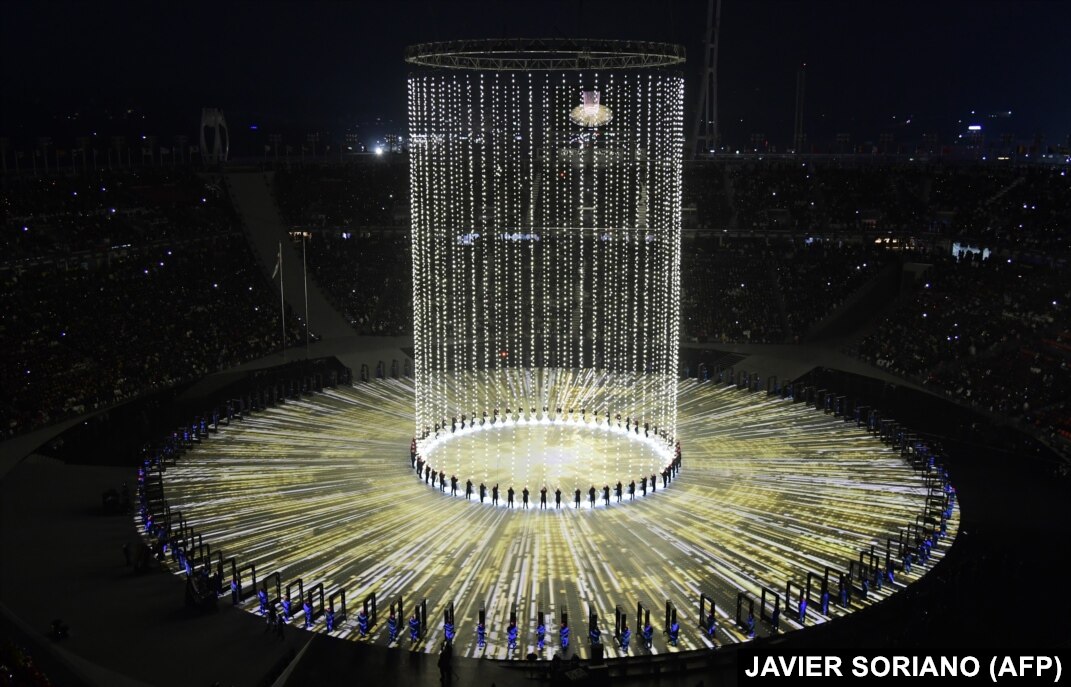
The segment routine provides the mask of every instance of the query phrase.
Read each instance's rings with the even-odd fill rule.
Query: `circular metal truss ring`
[[[500,71],[564,71],[662,68],[683,64],[686,58],[684,46],[669,43],[592,39],[482,39],[427,43],[410,46],[406,49],[405,62],[419,66],[448,69]]]

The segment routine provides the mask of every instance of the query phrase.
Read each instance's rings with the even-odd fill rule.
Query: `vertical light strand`
[[[432,310],[434,302],[434,276],[431,270],[431,256],[433,237],[433,215],[432,180],[434,173],[432,160],[434,156],[433,146],[434,130],[431,114],[432,104],[432,78],[424,78],[422,92],[425,138],[425,162],[423,168],[423,202],[422,264],[425,351],[424,362],[424,418],[423,431],[429,434],[433,424],[432,420],[435,391],[435,366],[437,341],[434,329],[435,324]]]
[[[483,328],[478,364],[479,376],[479,403],[472,410],[471,422],[476,424],[478,412],[487,405],[487,380],[486,370],[488,363],[488,348],[491,336],[488,300],[489,254],[493,241],[490,235],[492,230],[489,224],[489,188],[492,180],[491,173],[490,149],[493,132],[494,119],[488,111],[489,107],[486,97],[485,77],[480,74],[479,109],[481,116],[482,161],[481,176],[482,206],[480,210],[481,222],[481,233],[480,242],[482,267],[481,272],[481,289],[479,303]]]
[[[536,227],[536,203],[537,189],[536,184],[535,133],[533,105],[534,87],[530,71],[528,77],[528,137],[529,143],[527,184],[528,182],[529,196],[527,230],[532,236],[528,249],[530,261],[529,274],[529,301],[528,316],[525,320],[529,328],[528,370],[534,370],[536,366],[535,350],[536,344],[536,273],[535,266],[536,247],[540,240],[540,233]],[[527,393],[522,401],[524,409],[528,407],[530,400]]]
[[[643,339],[643,349],[640,361],[642,382],[640,403],[643,409],[644,422],[649,423],[651,419],[648,390],[649,382],[647,371],[649,362],[652,357],[652,345],[649,328],[651,304],[651,245],[649,240],[650,232],[647,206],[649,202],[646,168],[646,139],[647,129],[644,123],[646,115],[645,101],[643,99],[642,76],[637,76],[634,86],[637,104],[637,119],[641,122],[638,128],[635,145],[636,165],[636,191],[639,195],[640,200],[637,207],[637,222],[642,237],[644,269],[642,310],[640,323]]]
[[[665,306],[663,289],[664,271],[664,245],[665,241],[660,220],[660,173],[658,157],[659,153],[659,129],[652,124],[649,148],[651,175],[651,186],[649,190],[652,200],[650,205],[652,230],[655,237],[655,247],[656,268],[653,294],[655,302],[653,330],[657,349],[657,356],[654,362],[654,373],[657,379],[656,394],[656,424],[660,432],[664,426],[664,366],[665,348],[664,329],[662,325]],[[648,74],[647,87],[650,110],[649,115],[653,124],[657,118],[656,102],[653,78]]]
[[[575,214],[578,230],[574,232],[577,238],[578,248],[578,257],[574,269],[578,270],[573,278],[576,284],[571,292],[571,297],[569,317],[570,337],[570,372],[575,368],[583,366],[582,347],[578,358],[573,358],[573,352],[576,342],[572,340],[573,310],[579,301],[581,311],[578,338],[582,338],[583,322],[584,251],[586,223],[585,206],[588,200],[587,195],[586,179],[588,150],[581,129],[580,150],[578,169],[579,178],[578,195]],[[578,90],[583,91],[584,75],[582,71],[578,75]]]
[[[469,204],[466,214],[466,231],[471,239],[465,248],[469,286],[465,305],[470,317],[465,331],[467,356],[465,373],[466,387],[462,415],[468,415],[474,405],[475,384],[474,375],[477,368],[477,360],[476,349],[478,320],[476,314],[477,292],[475,255],[479,242],[475,235],[481,231],[479,226],[476,177],[474,172],[478,131],[475,125],[473,115],[473,95],[471,75],[466,75],[467,134],[468,192]]]
[[[407,81],[407,105],[409,122],[408,133],[410,144],[410,163],[409,170],[411,219],[410,223],[412,266],[414,333],[414,361],[413,370],[416,412],[414,418],[414,437],[420,438],[421,410],[421,390],[420,385],[423,350],[421,331],[422,321],[420,309],[422,301],[418,257],[421,251],[420,216],[422,205],[416,196],[419,188],[417,177],[421,168],[421,150],[417,142],[420,135],[420,122],[417,117],[416,104],[416,78],[411,75]]]
[[[626,196],[627,208],[622,208],[621,222],[626,229],[629,242],[630,276],[628,281],[630,308],[627,324],[629,333],[630,351],[628,371],[628,405],[630,414],[634,422],[638,423],[640,415],[637,411],[636,397],[639,378],[636,370],[639,343],[637,323],[639,317],[640,275],[640,245],[637,241],[637,228],[632,210],[640,200],[633,186],[633,167],[622,136],[618,143],[619,151],[623,161],[619,186]],[[626,96],[614,100],[621,103],[626,112],[625,121],[635,123],[634,98],[629,97],[630,79],[626,73],[620,92]]]
[[[515,242],[508,238],[514,227],[513,218],[516,208],[514,193],[516,174],[514,167],[515,134],[517,101],[515,90],[515,73],[511,71],[509,83],[504,86],[503,108],[504,144],[503,150],[501,186],[505,196],[503,211],[503,222],[495,229],[500,237],[503,253],[503,270],[497,276],[502,283],[502,297],[499,302],[504,311],[503,330],[503,349],[509,357],[502,358],[504,374],[501,379],[506,379],[514,351],[513,340],[516,323],[514,308],[515,271],[514,252]]]
[[[630,187],[631,176],[627,153],[624,142],[629,132],[618,128],[615,138],[615,155],[619,162],[615,169],[615,200],[617,223],[620,229],[624,262],[623,294],[626,302],[623,316],[622,329],[625,340],[622,360],[624,413],[634,421],[637,417],[634,401],[636,379],[633,369],[633,353],[636,343],[635,319],[638,313],[636,303],[638,274],[636,268],[638,253],[635,237],[635,225],[632,221],[630,209],[634,208],[639,199],[635,196]],[[626,73],[614,86],[614,100],[624,122],[635,123],[635,117],[628,94],[629,77]]]
[[[449,211],[446,244],[448,283],[448,308],[450,315],[450,328],[448,334],[448,342],[452,372],[449,376],[451,391],[448,416],[444,418],[447,422],[459,414],[460,398],[458,384],[461,367],[460,359],[459,334],[466,318],[462,306],[463,299],[459,289],[465,281],[457,278],[457,258],[460,251],[458,237],[464,227],[460,220],[465,188],[451,181],[460,177],[459,161],[460,157],[460,105],[458,80],[456,74],[451,78],[450,89],[448,136],[448,166],[449,178],[445,180],[449,199]],[[451,474],[460,472],[459,455],[455,451]]]
[[[672,396],[671,441],[675,442],[677,419],[677,393],[679,382],[678,368],[679,362],[680,306],[681,252],[681,212],[683,188],[683,151],[684,141],[683,126],[685,87],[683,77],[676,77],[676,95],[674,103],[676,113],[674,135],[674,154],[675,162],[673,170],[675,177],[675,187],[673,213],[673,227],[675,238],[674,277],[672,287],[671,302],[674,314],[672,336],[672,377],[671,388]]]
[[[436,372],[438,384],[433,420],[433,426],[438,426],[444,413],[446,395],[445,362],[446,318],[444,314],[444,292],[445,286],[443,276],[443,242],[445,234],[445,220],[444,213],[445,205],[443,181],[445,175],[444,164],[446,141],[444,126],[444,112],[443,79],[433,79],[432,104],[432,111],[434,119],[434,154],[435,165],[433,183],[433,197],[434,217],[432,251],[432,257],[435,277],[434,281],[436,294],[433,303],[433,318],[436,324]]]
[[[572,168],[568,166],[563,170],[564,178],[558,177],[558,191],[557,216],[555,223],[556,244],[555,249],[555,270],[551,285],[554,289],[553,302],[553,326],[555,338],[556,361],[554,367],[560,369],[566,367],[563,344],[564,337],[561,328],[561,301],[565,288],[563,276],[569,272],[565,268],[565,243],[571,215],[566,210],[570,194],[568,185],[572,183]],[[557,96],[554,103],[558,119],[564,124],[565,118],[562,112],[562,91],[568,92],[566,85],[566,77],[563,72],[561,88],[557,89]],[[561,131],[568,133],[568,128],[563,126]],[[561,231],[564,226],[566,231]]]

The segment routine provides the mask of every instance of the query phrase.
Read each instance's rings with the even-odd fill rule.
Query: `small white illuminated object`
[[[581,104],[572,109],[570,113],[570,118],[573,123],[584,127],[593,128],[606,125],[611,121],[613,114],[608,107],[600,103],[601,95],[599,91],[591,90],[586,90],[581,92]]]

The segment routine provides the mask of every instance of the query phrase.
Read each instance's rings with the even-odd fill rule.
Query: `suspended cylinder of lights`
[[[407,60],[415,66],[408,81],[415,365],[415,433],[425,454],[462,427],[472,430],[500,423],[601,423],[645,428],[637,433],[671,455],[676,429],[684,79],[673,67],[683,61],[683,51],[675,46],[603,42],[594,50],[542,40],[537,47],[479,41],[410,47]]]

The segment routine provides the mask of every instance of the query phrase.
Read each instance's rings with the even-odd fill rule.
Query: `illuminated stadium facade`
[[[418,66],[408,83],[414,296],[415,432],[421,453],[432,466],[463,478],[523,480],[545,465],[562,466],[535,476],[571,489],[595,480],[626,479],[660,469],[671,460],[676,437],[683,109],[683,78],[670,68],[684,59],[677,46],[602,42],[582,48],[578,43],[511,41],[426,45],[409,49],[408,61]],[[602,445],[598,471],[569,469],[588,448],[558,450],[564,426],[583,447]],[[495,428],[498,437],[470,447],[472,433]]]

